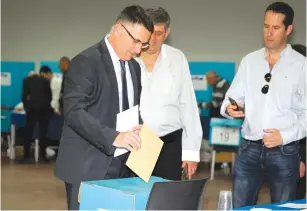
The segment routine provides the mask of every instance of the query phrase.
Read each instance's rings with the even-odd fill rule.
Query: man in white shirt
[[[189,179],[195,173],[199,160],[199,153],[202,137],[202,130],[195,96],[188,64],[186,57],[181,51],[163,43],[170,32],[170,18],[167,12],[163,8],[159,7],[157,8],[149,8],[147,11],[151,17],[154,23],[154,31],[151,37],[149,48],[141,53],[141,56],[136,60],[140,63],[142,74],[142,89],[140,107],[141,116],[145,124],[149,126],[164,142],[164,145],[161,152],[154,170],[153,175],[173,180],[181,180],[182,167],[184,168]]]
[[[295,199],[296,189],[296,184],[299,178],[299,168],[300,158],[298,153],[299,149],[299,144],[298,140],[306,136],[306,80],[305,57],[293,50],[287,43],[288,37],[292,33],[294,12],[288,4],[281,2],[275,2],[266,9],[264,21],[264,38],[265,48],[260,49],[245,56],[242,60],[237,73],[227,93],[221,108],[221,114],[226,117],[245,118],[242,128],[243,141],[239,148],[233,170],[233,208],[256,204],[260,188],[263,183],[268,183],[270,190],[272,203]],[[245,108],[245,112],[236,111],[237,107],[230,104],[228,96],[236,100],[240,108]]]
[[[50,80],[50,84],[52,92],[52,97],[51,106],[56,114],[59,114],[59,102],[61,87],[62,82],[62,78],[54,74],[53,73],[51,69],[47,66],[44,66],[47,68],[42,68],[40,72],[41,75],[49,80]]]

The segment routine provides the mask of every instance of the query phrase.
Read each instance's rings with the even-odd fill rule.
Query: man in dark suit
[[[140,143],[139,132],[141,127],[137,126],[130,131],[124,132],[120,132],[116,131],[116,122],[117,114],[139,103],[140,87],[140,67],[133,57],[140,53],[142,48],[147,48],[149,39],[153,30],[153,23],[143,8],[139,6],[128,6],[119,15],[109,34],[100,42],[88,48],[72,59],[68,70],[65,77],[65,87],[63,96],[64,112],[64,117],[65,121],[56,164],[55,175],[65,182],[68,206],[69,210],[75,210],[79,208],[78,197],[79,186],[81,181],[129,177],[131,172],[125,165],[128,153],[115,157],[114,153],[117,148],[124,148],[129,151],[140,148]]]
[[[26,138],[24,142],[24,156],[20,163],[32,163],[30,156],[30,150],[33,134],[34,128],[37,122],[39,123],[40,133],[39,143],[40,149],[40,155],[39,160],[43,162],[48,161],[46,157],[47,138],[46,137],[48,130],[49,123],[52,113],[51,103],[52,99],[52,94],[49,80],[39,75],[33,75],[23,80],[22,100],[26,114]],[[40,72],[44,72],[48,67],[44,66],[40,68]]]

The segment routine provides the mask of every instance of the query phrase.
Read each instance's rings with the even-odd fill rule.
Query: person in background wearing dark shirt
[[[206,102],[200,103],[199,102],[198,107],[202,109],[211,109],[210,116],[210,118],[224,118],[220,113],[220,109],[226,93],[230,85],[226,80],[222,78],[214,71],[208,71],[206,75],[206,79],[208,84],[213,88],[212,98],[212,102]]]
[[[20,161],[20,163],[32,163],[30,156],[30,151],[31,143],[33,135],[34,128],[37,122],[39,122],[40,134],[39,141],[39,150],[40,148],[39,156],[40,154],[39,161],[43,162],[47,162],[46,153],[47,141],[46,137],[48,129],[49,123],[52,113],[51,103],[52,99],[52,94],[49,80],[39,75],[34,75],[23,80],[23,85],[22,96],[22,100],[26,114],[26,138],[24,142],[24,157]],[[42,72],[49,67],[44,66],[39,70]]]
[[[306,198],[306,137],[300,140],[300,149],[299,153],[301,158],[300,165],[300,178],[297,185],[297,193],[296,195],[297,199],[301,199]],[[292,48],[299,53],[306,57],[306,46],[298,44],[294,44],[296,45],[292,45]]]
[[[59,61],[59,68],[61,71],[63,75],[61,88],[59,100],[59,111],[62,116],[63,110],[63,97],[62,99],[64,89],[64,85],[65,75],[68,70],[69,66],[70,60],[69,58],[64,56],[65,57],[62,57]]]

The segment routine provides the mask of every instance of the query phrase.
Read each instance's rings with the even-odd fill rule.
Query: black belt
[[[177,130],[166,135],[159,138],[165,143],[172,143],[172,142],[181,140],[182,136],[182,131],[184,130],[180,129],[178,130]]]
[[[247,142],[250,142],[256,144],[261,144],[262,146],[263,142],[263,139],[255,140],[250,140],[242,138]],[[283,146],[288,146],[293,145],[297,143],[297,141],[293,141],[295,142],[292,142],[288,144],[287,144]]]

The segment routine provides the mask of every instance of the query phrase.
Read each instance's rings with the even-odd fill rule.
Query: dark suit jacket
[[[69,183],[74,184],[87,180],[98,180],[104,178],[111,163],[115,149],[112,145],[116,137],[120,133],[115,130],[116,126],[116,119],[119,112],[119,96],[116,75],[110,55],[104,40],[99,43],[87,49],[72,59],[69,69],[65,76],[65,87],[63,96],[64,112],[64,123],[62,136],[60,142],[59,150],[56,164],[55,175],[62,180]],[[141,87],[140,78],[141,71],[139,65],[134,59],[128,62],[132,78],[134,90],[134,104],[139,105],[140,87]]]
[[[50,86],[50,82],[49,80],[37,75],[33,75],[33,76],[28,77],[23,80],[22,99],[22,101],[24,105],[25,110],[38,109],[47,109],[51,108],[52,94]]]

